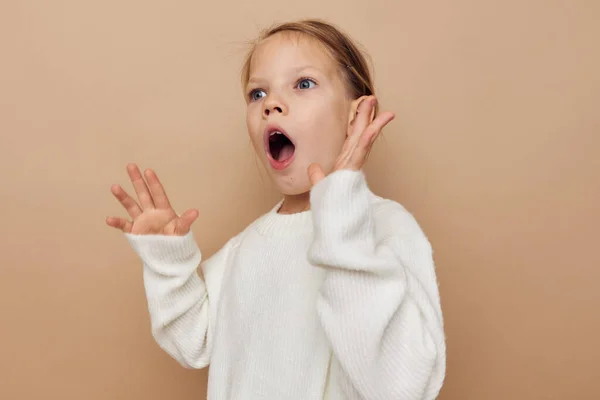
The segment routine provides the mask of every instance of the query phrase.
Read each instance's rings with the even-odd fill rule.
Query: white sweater
[[[444,381],[446,353],[442,314],[430,243],[411,214],[398,203],[375,196],[369,189],[362,172],[343,170],[330,175],[316,185],[311,192],[311,211],[294,214],[277,214],[280,203],[255,221],[211,257],[201,262],[201,254],[191,232],[185,236],[141,235],[125,234],[141,260],[153,335],[162,349],[187,368],[202,368],[209,365],[208,400],[316,400],[381,399],[400,400],[436,398]]]

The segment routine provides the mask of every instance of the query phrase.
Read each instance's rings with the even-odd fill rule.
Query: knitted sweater
[[[446,356],[445,337],[437,282],[430,243],[411,214],[398,203],[378,197],[370,191],[362,171],[341,170],[333,173],[312,188],[310,200],[312,210],[294,214],[277,214],[281,202],[230,240],[212,256],[204,260],[191,232],[184,236],[125,234],[143,263],[143,275],[153,336],[162,349],[188,369],[209,367],[208,400],[308,400],[375,399],[404,400],[436,398],[444,381]]]

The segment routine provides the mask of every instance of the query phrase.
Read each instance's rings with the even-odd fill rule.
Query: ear
[[[360,104],[365,100],[371,96],[364,95],[352,101],[350,108],[348,124],[348,130],[347,134],[349,135],[351,132],[358,113]],[[370,117],[369,122],[372,122],[374,118],[375,109],[373,109]]]

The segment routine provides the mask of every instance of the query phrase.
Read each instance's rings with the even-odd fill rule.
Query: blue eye
[[[254,90],[250,93],[250,97],[249,95],[251,101],[256,101],[265,96],[266,96],[266,93],[264,91],[260,90],[256,89],[258,90]],[[260,95],[262,92],[262,96]]]
[[[306,78],[304,78],[298,82],[297,87],[301,89],[309,89],[315,86],[316,84],[313,80]],[[312,87],[311,85],[312,83]]]

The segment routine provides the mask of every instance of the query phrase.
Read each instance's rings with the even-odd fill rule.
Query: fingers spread
[[[137,165],[133,164],[129,164],[127,167],[127,171],[138,197],[140,204],[143,209],[154,208],[154,203],[151,195],[145,181],[144,180]]]
[[[114,185],[111,187],[111,191],[113,194],[126,210],[129,216],[133,219],[137,218],[142,212],[140,207],[133,198],[124,191],[120,185]]]
[[[171,206],[163,186],[162,185],[155,172],[148,168],[145,172],[145,176],[147,180],[150,191],[156,208],[169,209],[171,208]]]
[[[385,126],[395,118],[395,114],[392,112],[385,112],[381,114],[380,114],[371,124],[378,133],[376,134],[379,134]]]
[[[361,136],[371,121],[370,120],[372,112],[377,101],[375,97],[371,96],[362,101],[359,105],[357,110],[358,114],[355,121],[352,136],[357,138]]]
[[[132,228],[132,224],[131,222],[121,218],[112,217],[108,217],[106,220],[107,225],[120,230],[126,233],[130,233]]]
[[[188,210],[181,215],[178,220],[175,229],[175,234],[183,235],[189,232],[192,224],[197,218],[199,214],[197,210],[192,209]]]
[[[394,114],[390,112],[386,112],[378,116],[369,126],[366,130],[361,141],[361,146],[368,146],[372,145],[380,134],[384,127],[386,125],[395,118]]]
[[[384,126],[392,120],[394,119],[395,115],[389,111],[380,115],[368,126],[360,139],[360,142],[353,153],[348,165],[351,169],[361,169],[366,160],[374,142],[380,134]]]
[[[347,138],[341,153],[336,164],[336,169],[349,167],[350,168],[355,168],[350,164],[352,159],[356,158],[356,153],[365,134],[370,124],[370,119],[377,101],[374,96],[370,96],[360,103],[357,111],[358,115],[357,115],[351,135]]]

